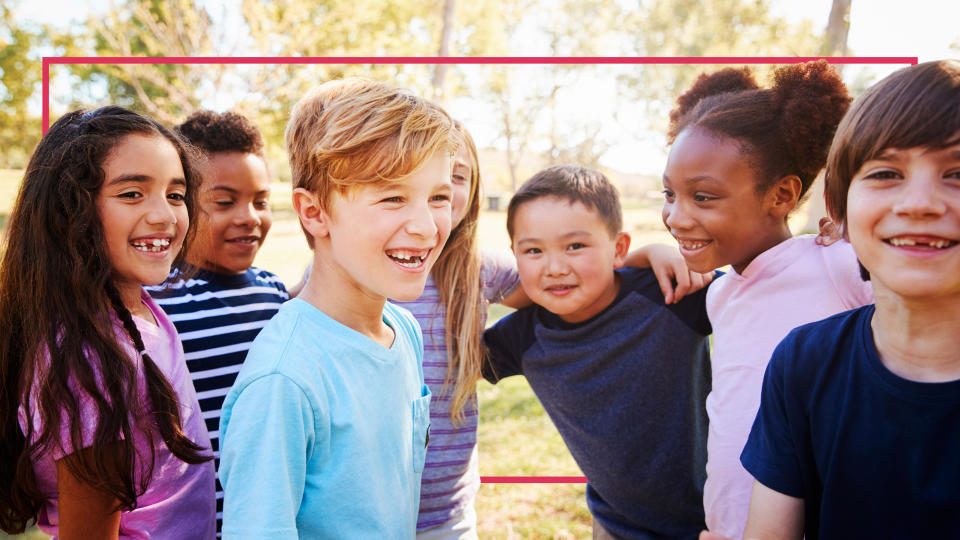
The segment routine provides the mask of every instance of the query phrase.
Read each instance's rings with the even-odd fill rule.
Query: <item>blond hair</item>
[[[445,335],[447,355],[447,371],[444,386],[453,385],[450,413],[454,426],[463,422],[463,406],[475,399],[476,383],[481,375],[481,365],[483,358],[481,339],[486,302],[481,297],[481,261],[477,239],[477,227],[480,204],[480,175],[477,149],[470,134],[460,123],[456,122],[456,134],[468,154],[471,173],[469,180],[470,190],[465,214],[462,220],[453,230],[432,271],[432,275],[439,294],[440,303],[445,309]]]
[[[335,191],[344,196],[352,187],[398,181],[414,173],[438,152],[456,152],[452,118],[438,106],[405,90],[380,82],[357,78],[349,78],[325,83],[311,90],[293,107],[285,135],[293,186],[306,189],[317,195],[322,208],[329,209],[330,198]],[[313,246],[313,238],[307,234],[308,243]]]

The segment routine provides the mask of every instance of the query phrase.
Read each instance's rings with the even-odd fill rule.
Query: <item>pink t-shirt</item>
[[[759,407],[763,375],[775,347],[793,328],[873,302],[872,286],[861,279],[856,257],[849,242],[841,241],[829,247],[816,246],[812,234],[789,239],[759,255],[740,274],[732,271],[719,278],[708,290],[706,304],[713,331],[712,368],[712,389],[706,404],[709,419],[707,473],[704,495],[705,519],[709,530],[731,538],[741,538],[746,524],[753,481],[752,477],[742,466],[739,459]]]
[[[215,537],[215,476],[213,460],[196,465],[188,465],[169,451],[158,434],[154,439],[155,457],[153,473],[145,493],[139,497],[136,510],[121,512],[120,538],[145,539],[210,539]],[[163,373],[179,397],[182,428],[185,434],[198,445],[209,449],[210,442],[194,388],[187,370],[181,343],[173,325],[147,293],[143,291],[142,299],[157,320],[159,327],[138,317],[133,317],[148,354]],[[40,511],[38,525],[41,530],[56,537],[58,532],[58,501],[56,461],[65,456],[71,448],[69,426],[64,426],[60,436],[60,446],[33,462],[38,488],[48,498]],[[138,364],[138,384],[143,400],[147,399],[140,358],[119,322],[116,330],[121,342]],[[91,419],[95,414],[91,399],[76,386],[81,415]],[[142,432],[136,432],[135,445],[139,455],[149,455],[149,447]],[[82,426],[84,446],[92,444],[95,426],[90,422]],[[33,420],[36,430],[41,429],[38,412],[33,410]],[[25,426],[25,410],[20,408],[21,427]]]

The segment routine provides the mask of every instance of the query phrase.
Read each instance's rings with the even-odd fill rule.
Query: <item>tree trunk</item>
[[[450,45],[454,22],[455,4],[455,0],[445,0],[444,3],[442,28],[441,33],[440,45],[438,53],[438,57],[446,57],[450,55]],[[445,81],[448,64],[443,63],[439,63],[434,66],[434,70],[432,82],[433,90],[433,97],[437,102],[442,102],[445,97]]]

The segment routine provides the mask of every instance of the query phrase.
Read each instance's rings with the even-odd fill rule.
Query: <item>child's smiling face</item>
[[[597,314],[615,300],[618,290],[614,269],[623,266],[629,246],[629,236],[624,233],[611,235],[607,225],[594,210],[580,203],[553,196],[545,196],[525,202],[516,209],[513,225],[513,250],[517,260],[519,277],[524,291],[534,302],[571,323],[584,321]]]
[[[675,238],[690,269],[699,272],[707,272],[729,264],[739,273],[757,256],[786,238],[790,235],[783,217],[770,216],[771,193],[759,194],[757,173],[740,144],[732,138],[716,136],[701,129],[693,128],[679,134],[671,148],[663,178],[665,198],[662,214],[664,224]]]
[[[197,241],[190,250],[190,263],[220,273],[242,273],[250,267],[272,224],[272,216],[269,205],[270,186],[266,166],[262,158],[252,153],[232,152],[218,152],[210,156],[210,173],[201,186],[200,203],[203,213],[198,225]]]
[[[888,290],[902,298],[919,299],[949,296],[960,297],[960,143],[943,149],[921,147],[905,149],[886,149],[877,157],[864,163],[853,177],[848,190],[846,224],[849,238],[861,262],[869,271],[877,296]]]
[[[115,285],[125,300],[139,299],[141,285],[156,285],[164,281],[170,272],[172,262],[182,246],[189,221],[188,211],[184,202],[186,184],[179,154],[172,144],[161,135],[131,134],[122,138],[110,152],[103,164],[104,182],[97,195],[96,204],[103,229]]]
[[[326,219],[326,236],[316,241],[329,242],[329,264],[343,280],[342,284],[330,283],[331,287],[348,287],[371,297],[383,297],[401,301],[416,300],[422,293],[427,276],[449,236],[451,228],[451,207],[450,156],[445,152],[438,152],[412,175],[398,182],[358,187],[344,195],[335,193],[331,196]]]

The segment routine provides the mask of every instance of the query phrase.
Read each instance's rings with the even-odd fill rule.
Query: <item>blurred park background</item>
[[[918,57],[920,61],[960,56],[960,3],[931,0],[639,0],[277,0],[91,0],[0,0],[0,228],[9,214],[28,158],[41,135],[41,57],[507,57],[636,57],[799,56]],[[386,59],[364,63],[290,64],[53,64],[49,80],[51,122],[71,109],[119,103],[173,126],[197,108],[237,111],[250,117],[264,132],[273,179],[274,227],[255,264],[278,274],[289,286],[297,282],[310,256],[290,204],[289,174],[282,136],[290,107],[310,88],[326,80],[353,75],[389,81],[435,99],[472,131],[481,151],[481,168],[486,196],[479,237],[484,248],[508,249],[503,209],[514,189],[542,166],[568,161],[602,169],[622,191],[626,229],[632,234],[634,247],[655,241],[671,241],[660,221],[660,176],[666,156],[665,133],[672,103],[701,71],[723,67],[704,64],[512,63],[394,63]],[[480,473],[486,476],[581,474],[524,379],[515,377],[495,386],[480,384]],[[477,506],[481,538],[589,538],[591,521],[580,484],[487,484],[481,488]],[[864,64],[838,65],[853,95],[902,65]],[[795,232],[810,231],[823,211],[818,196],[791,221]],[[773,66],[754,65],[758,79],[765,83]],[[491,321],[507,311],[494,305]]]

